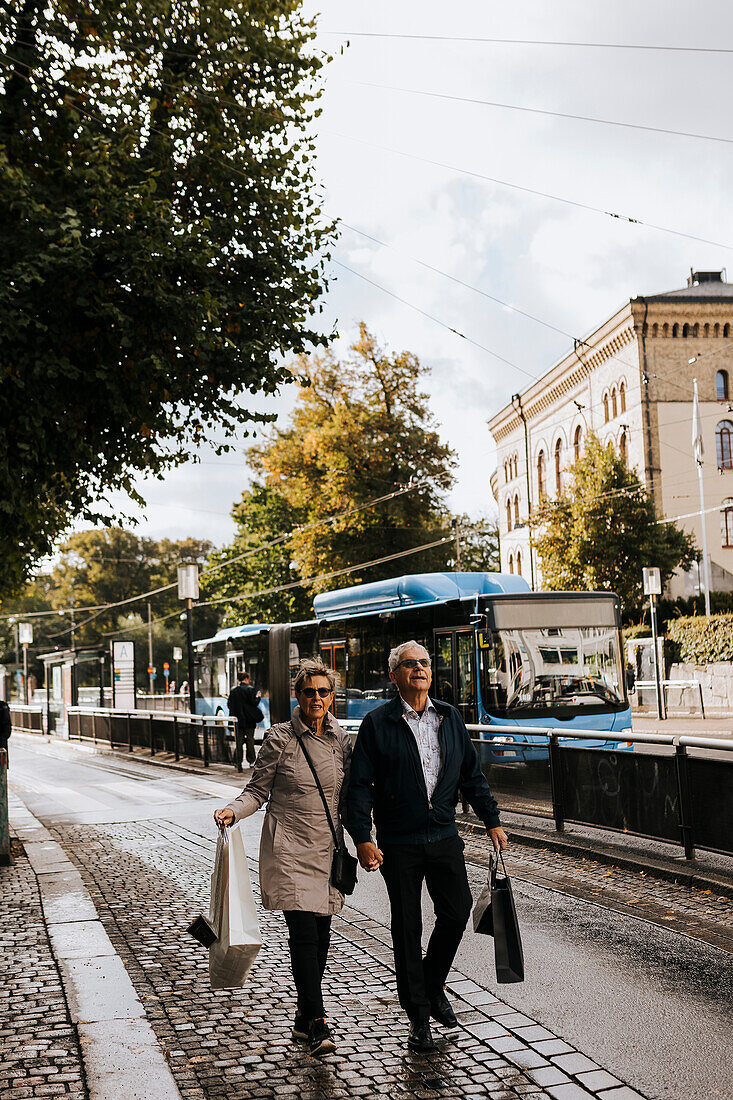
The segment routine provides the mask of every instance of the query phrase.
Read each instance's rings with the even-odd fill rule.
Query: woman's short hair
[[[326,677],[332,692],[336,689],[337,678],[335,672],[324,663],[322,659],[318,658],[305,658],[300,664],[294,680],[294,690],[296,694],[300,693],[305,685],[307,680],[313,677],[318,676]]]
[[[423,650],[429,658],[428,652],[425,646],[415,640],[410,640],[399,645],[392,649],[389,655],[388,662],[388,668],[390,672],[394,671],[400,662],[404,653],[413,648],[417,648]]]

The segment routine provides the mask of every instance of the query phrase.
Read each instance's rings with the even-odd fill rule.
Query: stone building
[[[678,524],[695,535],[698,546],[702,547],[697,469],[691,447],[693,379],[697,377],[704,448],[705,521],[713,590],[733,590],[733,288],[724,271],[691,271],[684,288],[631,299],[525,391],[517,395],[488,422],[497,447],[498,466],[490,481],[499,509],[502,570],[521,573],[536,587],[541,587],[541,576],[531,541],[532,525],[527,521],[543,497],[556,495],[589,430],[605,442],[609,440],[634,468],[652,494],[659,517],[681,517]],[[673,597],[698,592],[697,571],[673,577],[668,590]]]

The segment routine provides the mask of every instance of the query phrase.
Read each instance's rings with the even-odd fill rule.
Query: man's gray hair
[[[305,685],[307,680],[313,677],[318,676],[327,677],[332,692],[336,689],[337,678],[335,672],[325,664],[321,658],[305,658],[300,664],[294,680],[294,690],[296,694],[300,693]]]
[[[400,644],[391,650],[388,660],[388,667],[390,672],[394,671],[400,662],[403,656],[409,649],[416,648],[423,650],[429,658],[429,654],[425,646],[415,640],[411,640]]]

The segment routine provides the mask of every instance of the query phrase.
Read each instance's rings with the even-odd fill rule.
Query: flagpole
[[[698,476],[702,541],[703,566],[702,573],[704,578],[705,610],[706,617],[710,617],[711,613],[710,602],[710,582],[709,561],[707,549],[703,476],[702,443],[702,434],[699,419],[699,410],[697,378],[692,380],[694,388],[693,409],[693,451],[697,467]]]

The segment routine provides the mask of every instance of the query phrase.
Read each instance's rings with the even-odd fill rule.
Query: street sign
[[[169,663],[168,662],[164,662],[163,664],[163,668],[164,672],[168,671],[170,667]]]
[[[147,673],[150,677],[150,675],[155,676],[157,672],[157,670],[155,666],[148,666],[147,669]]]
[[[658,567],[643,568],[643,589],[645,595],[661,595],[661,586],[660,571]]]
[[[173,659],[175,662],[182,661],[183,657],[182,647],[173,646]]]
[[[29,645],[33,643],[33,627],[31,623],[21,622],[18,624],[19,636],[19,643],[22,645]]]
[[[136,710],[135,667],[134,641],[114,641],[112,645],[113,691],[113,705],[117,708],[123,710]]]

